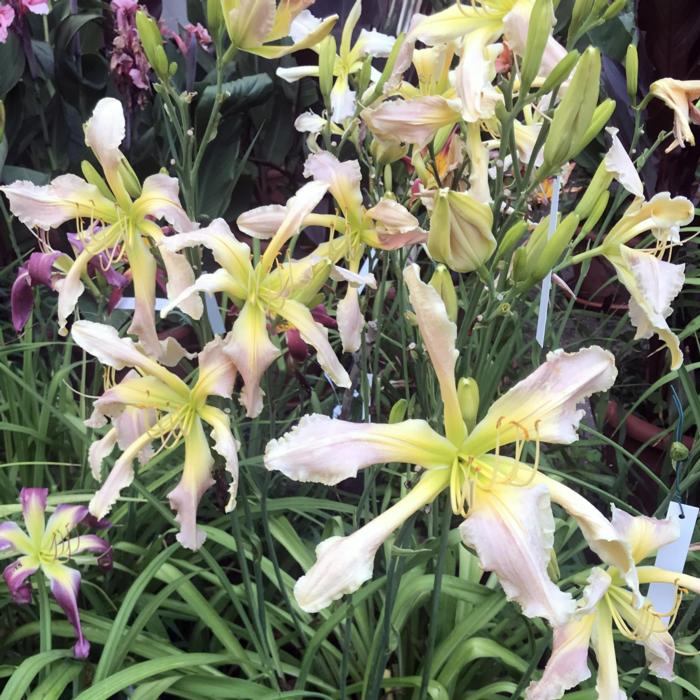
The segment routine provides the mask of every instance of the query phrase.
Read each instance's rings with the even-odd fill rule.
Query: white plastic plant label
[[[536,332],[536,339],[540,347],[544,347],[544,342],[551,292],[552,275],[550,271],[543,279],[539,304],[537,325]],[[554,182],[551,203],[549,224],[547,234],[548,241],[551,237],[556,229],[561,181],[561,176],[557,175]]]
[[[674,519],[679,524],[680,536],[674,541],[660,548],[657,553],[655,565],[660,568],[679,573],[683,572],[699,511],[698,507],[682,504],[675,501],[670,501],[666,517]],[[674,607],[676,595],[676,587],[670,583],[651,583],[647,596],[654,609],[660,612],[671,611]],[[669,621],[668,617],[663,619],[665,625]]]

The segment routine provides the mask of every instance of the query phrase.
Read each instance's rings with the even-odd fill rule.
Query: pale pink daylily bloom
[[[463,418],[455,380],[457,332],[436,289],[420,281],[415,264],[406,268],[404,275],[423,341],[438,379],[444,412],[444,437],[422,420],[411,420],[396,424],[355,424],[315,415],[305,417],[295,429],[267,445],[264,461],[267,468],[281,471],[292,479],[333,484],[372,464],[397,461],[417,465],[426,471],[417,487],[391,509],[346,538],[333,538],[319,545],[317,561],[296,586],[297,601],[307,610],[319,610],[344,594],[353,591],[372,575],[372,560],[380,545],[405,519],[448,487],[454,512],[467,515],[461,531],[466,543],[475,546],[483,567],[496,572],[509,598],[518,601],[527,615],[542,615],[556,625],[565,624],[576,608],[573,599],[553,583],[546,572],[551,557],[554,524],[549,501],[558,503],[576,518],[590,544],[604,560],[615,564],[626,576],[633,567],[629,549],[607,519],[579,495],[520,461],[524,442],[529,440],[568,444],[576,439],[576,428],[583,414],[576,406],[586,397],[610,387],[616,374],[612,355],[594,346],[569,355],[561,350],[550,354],[543,365],[497,400],[470,434]],[[497,454],[502,446],[515,443],[516,459]]]
[[[596,688],[600,699],[607,700],[623,700],[626,696],[619,684],[612,628],[617,628],[621,636],[643,646],[650,671],[658,677],[673,681],[673,664],[676,645],[669,631],[681,602],[680,590],[685,589],[700,593],[700,579],[651,566],[635,566],[636,576],[641,583],[659,582],[675,584],[678,588],[676,607],[673,611],[656,611],[650,602],[643,601],[635,591],[628,590],[622,583],[620,573],[615,567],[593,569],[575,615],[563,626],[555,627],[552,653],[540,680],[531,683],[526,692],[526,700],[556,700],[591,675],[586,660],[589,645],[594,649],[598,667]],[[641,516],[635,517],[613,506],[612,525],[627,544],[635,565],[652,555],[661,547],[677,539],[680,532],[676,520],[662,520]],[[663,619],[667,617],[672,617],[668,625]]]
[[[117,444],[121,452],[104,483],[90,501],[89,511],[99,519],[108,513],[124,488],[131,484],[134,477],[133,463],[137,456],[143,465],[153,457],[152,444],[159,443],[158,450],[172,449],[184,443],[183,475],[168,497],[181,528],[176,538],[185,547],[198,550],[206,536],[197,526],[197,507],[204,493],[214,482],[211,473],[214,462],[204,428],[206,423],[214,449],[223,459],[231,480],[227,512],[235,507],[238,479],[238,444],[231,431],[229,417],[220,409],[209,403],[209,396],[231,397],[237,370],[218,338],[208,343],[198,355],[198,377],[189,384],[145,354],[128,338],[121,338],[115,329],[109,326],[82,320],[73,324],[72,337],[81,348],[93,355],[103,364],[116,370],[132,367],[138,371],[128,373],[121,381],[107,389],[95,403],[92,415],[85,424],[96,429],[111,421],[111,429],[89,447],[89,460],[93,475],[101,481],[101,464]]]
[[[29,228],[51,229],[73,220],[77,221],[76,231],[85,244],[69,268],[65,277],[57,282],[59,333],[66,335],[67,322],[84,290],[82,279],[92,258],[108,250],[114,262],[123,261],[131,270],[134,288],[135,310],[129,332],[137,336],[149,353],[165,358],[165,350],[156,333],[154,309],[157,261],[153,254],[154,246],[166,237],[156,220],[165,220],[178,231],[187,231],[197,227],[188,218],[179,201],[179,181],[164,174],[151,175],[141,184],[130,182],[127,188],[125,174],[131,169],[120,150],[125,134],[125,119],[121,103],[112,97],[98,101],[92,116],[85,125],[85,139],[102,167],[106,182],[89,182],[74,175],[58,176],[49,185],[39,186],[27,181],[18,181],[0,188],[8,198],[12,212]],[[185,257],[167,253],[161,257],[168,277],[168,292],[172,296],[193,282],[194,275]],[[193,299],[187,312],[194,317],[201,317],[202,307],[200,299]]]
[[[221,0],[224,20],[233,49],[270,59],[278,58],[303,49],[313,48],[329,34],[338,19],[337,15],[330,16],[321,21],[314,18],[309,21],[307,9],[315,0],[283,0],[278,4],[273,0]],[[293,44],[275,43],[291,35]]]
[[[245,381],[240,400],[250,417],[256,416],[262,411],[264,394],[260,384],[263,373],[282,352],[271,340],[267,326],[268,320],[280,317],[299,331],[303,340],[315,348],[320,366],[338,386],[350,386],[349,376],[337,358],[328,340],[326,328],[314,319],[307,305],[327,278],[330,270],[330,263],[322,257],[314,255],[300,260],[292,260],[274,267],[277,257],[285,243],[296,234],[327,191],[327,184],[314,182],[304,185],[285,207],[266,207],[261,217],[249,217],[249,224],[263,223],[264,231],[270,230],[271,224],[275,231],[260,261],[254,268],[250,248],[237,239],[223,220],[217,218],[209,227],[196,232],[180,234],[163,239],[163,247],[172,252],[199,245],[211,249],[220,268],[213,273],[201,275],[192,285],[186,288],[162,310],[162,316],[200,292],[226,292],[241,310],[231,331],[224,340],[225,349]]]
[[[680,243],[679,229],[694,219],[694,207],[686,197],[670,197],[669,192],[655,194],[648,202],[636,199],[618,222],[605,237],[600,247],[590,252],[603,254],[614,266],[620,280],[630,293],[630,320],[637,330],[635,339],[648,338],[655,334],[664,342],[671,354],[671,369],[677,369],[684,362],[678,337],[672,332],[666,320],[672,311],[671,302],[679,293],[684,283],[684,265],[671,263],[663,260],[663,256],[670,247]],[[656,247],[647,249],[633,248],[627,245],[632,239],[648,231],[652,232],[656,240]]]
[[[691,123],[700,125],[700,112],[694,103],[700,96],[700,80],[692,80],[684,81],[671,78],[663,78],[652,83],[650,87],[650,93],[664,102],[674,112],[673,140],[666,150],[667,153],[679,146],[684,149],[686,143],[695,144],[695,137],[691,128]]]

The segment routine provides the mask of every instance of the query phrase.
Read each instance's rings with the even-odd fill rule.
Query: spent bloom
[[[104,179],[90,166],[85,168],[86,180],[71,174],[59,176],[43,187],[21,179],[0,189],[8,196],[12,213],[29,228],[50,229],[75,219],[77,233],[84,245],[68,269],[64,279],[57,281],[59,332],[65,335],[67,322],[84,290],[82,279],[92,259],[106,251],[111,255],[110,264],[122,262],[130,269],[134,286],[135,310],[129,332],[137,335],[147,351],[159,358],[168,351],[156,335],[154,308],[157,262],[153,254],[154,246],[166,236],[155,220],[166,219],[178,232],[195,228],[180,205],[178,181],[164,174],[151,175],[140,184],[119,148],[125,135],[125,119],[121,104],[113,97],[100,100],[85,127],[85,139],[102,167]],[[194,276],[186,257],[160,249],[160,256],[168,276],[167,293],[173,296],[180,292],[179,282],[185,287],[192,283]],[[198,318],[202,312],[200,299],[191,299],[188,314]]]
[[[463,417],[455,374],[457,357],[455,327],[436,289],[420,281],[416,265],[410,265],[404,274],[423,341],[438,379],[444,408],[444,437],[422,420],[409,420],[394,424],[358,424],[316,415],[305,416],[292,431],[268,444],[265,454],[265,467],[281,471],[294,480],[335,484],[356,474],[359,469],[378,463],[401,462],[417,465],[425,471],[418,484],[401,500],[350,536],[329,538],[318,545],[316,564],[296,583],[295,596],[303,610],[318,611],[371,578],[374,557],[380,545],[411,515],[449,488],[452,510],[467,517],[459,530],[465,543],[475,548],[483,568],[496,573],[509,599],[518,601],[527,616],[543,616],[553,624],[563,624],[575,610],[575,601],[552,582],[546,570],[552,556],[554,523],[550,502],[558,503],[574,517],[592,549],[606,562],[614,563],[636,588],[629,549],[608,521],[585,498],[537,471],[541,443],[568,444],[576,440],[576,428],[583,414],[576,405],[594,392],[608,390],[617,374],[611,354],[595,346],[570,354],[560,350],[549,354],[546,362],[493,403],[483,419],[470,430]],[[535,465],[529,465],[521,459],[527,441],[535,442]],[[515,457],[507,457],[499,453],[505,445],[514,445]]]
[[[154,456],[152,443],[160,442],[159,450],[174,449],[184,442],[184,462],[182,476],[178,485],[167,495],[181,528],[177,540],[188,549],[199,549],[206,536],[197,528],[196,513],[201,496],[214,482],[210,473],[214,463],[203,424],[210,428],[214,450],[225,459],[225,467],[232,479],[227,511],[234,509],[238,480],[238,444],[232,434],[228,415],[208,401],[211,396],[231,397],[236,374],[236,368],[223,350],[220,338],[210,342],[199,352],[197,377],[190,385],[139,350],[131,339],[119,337],[115,329],[106,325],[80,320],[73,325],[72,336],[76,343],[112,370],[132,369],[117,383],[108,388],[94,404],[93,413],[86,423],[88,427],[99,428],[111,421],[111,429],[89,447],[89,461],[94,477],[101,482],[101,463],[117,445],[121,452],[104,483],[91,500],[89,506],[90,513],[99,518],[107,514],[123,489],[132,483],[134,476],[133,463],[136,458],[144,465]]]
[[[667,153],[679,146],[684,149],[686,143],[695,144],[695,139],[690,124],[700,124],[700,112],[694,103],[700,96],[700,81],[696,80],[688,81],[683,81],[670,78],[663,78],[651,84],[650,93],[664,102],[674,112],[673,140],[666,150]]]
[[[589,644],[593,648],[598,665],[596,689],[601,700],[624,700],[625,694],[621,691],[618,677],[613,632],[616,628],[620,637],[644,646],[647,664],[652,673],[661,678],[672,680],[675,645],[669,630],[675,620],[684,592],[691,590],[700,594],[700,579],[651,566],[636,566],[636,576],[640,583],[670,583],[676,586],[676,600],[673,611],[657,611],[648,600],[640,605],[634,593],[626,588],[620,572],[614,567],[592,569],[577,610],[572,619],[562,626],[555,627],[552,653],[540,680],[531,683],[526,692],[526,700],[559,700],[565,692],[591,676],[587,661]],[[629,546],[635,565],[654,554],[658,548],[675,540],[679,536],[678,523],[672,519],[662,520],[641,516],[634,517],[613,506],[612,525]]]
[[[25,605],[31,601],[30,577],[40,571],[49,581],[51,592],[63,610],[76,632],[78,640],[74,646],[74,653],[77,658],[86,658],[91,645],[83,636],[78,610],[77,601],[81,578],[80,572],[66,565],[66,561],[84,553],[91,552],[98,555],[98,563],[105,568],[111,566],[111,548],[105,540],[93,534],[82,534],[70,537],[71,531],[87,517],[88,511],[84,505],[58,505],[46,522],[45,515],[47,504],[48,488],[23,488],[20,493],[20,500],[25,526],[24,530],[13,521],[0,522],[0,550],[20,554],[18,558],[4,569],[3,575],[14,601]]]
[[[237,239],[223,220],[217,219],[208,227],[199,231],[171,236],[163,241],[163,247],[171,251],[201,245],[210,249],[220,267],[216,272],[202,275],[161,311],[163,316],[201,292],[226,292],[240,310],[231,331],[224,340],[225,352],[230,356],[244,379],[241,401],[250,417],[258,416],[263,407],[263,392],[260,384],[263,373],[280,354],[280,349],[269,338],[268,321],[279,317],[298,330],[303,340],[314,347],[321,367],[338,386],[350,386],[349,376],[337,358],[328,340],[326,328],[315,320],[307,304],[327,278],[330,267],[328,261],[316,255],[275,265],[277,257],[287,241],[297,234],[305,219],[314,209],[328,189],[325,184],[307,183],[282,207],[264,207],[263,215],[275,231],[258,263],[253,267],[251,248]]]

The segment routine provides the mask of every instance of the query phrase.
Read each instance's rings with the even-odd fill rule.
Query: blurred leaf
[[[0,65],[2,68],[0,71],[0,98],[2,98],[14,87],[21,78],[24,71],[25,61],[25,57],[18,38],[15,34],[10,32],[5,43],[0,43]]]
[[[37,185],[43,185],[48,183],[50,179],[50,175],[28,168],[6,165],[3,169],[3,182],[12,182],[16,180],[28,180]]]

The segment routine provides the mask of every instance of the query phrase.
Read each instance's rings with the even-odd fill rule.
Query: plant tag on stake
[[[655,562],[656,566],[673,572],[682,573],[687,557],[699,509],[696,507],[672,501],[669,504],[666,517],[674,520],[679,524],[680,535],[676,540],[662,547],[658,550]],[[673,610],[676,598],[676,587],[671,583],[655,583],[650,584],[647,597],[655,610],[662,612]],[[662,621],[667,624],[670,618],[665,616]]]
[[[540,347],[544,347],[544,342],[551,292],[551,282],[552,276],[550,271],[542,281],[542,285],[539,306],[536,333],[536,339]],[[556,229],[561,180],[561,176],[557,175],[554,182],[550,210],[549,224],[547,234],[548,241]]]

